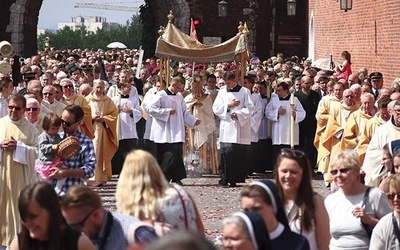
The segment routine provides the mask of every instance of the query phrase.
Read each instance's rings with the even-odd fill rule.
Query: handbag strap
[[[187,230],[189,227],[188,223],[187,214],[186,207],[182,196],[178,189],[173,185],[171,185],[173,189],[174,188],[178,194],[179,197],[181,201],[184,213],[185,225]]]
[[[395,236],[396,234],[397,239],[399,242],[400,244],[400,233],[397,221],[394,215],[394,213],[392,213],[392,217],[393,229]]]
[[[365,207],[368,202],[369,193],[372,188],[373,187],[367,187],[367,188],[364,195],[362,203],[362,208],[366,208]],[[364,228],[366,232],[369,237],[370,238],[371,238],[372,232],[372,230],[369,225],[366,224],[360,219],[361,222],[363,227]]]

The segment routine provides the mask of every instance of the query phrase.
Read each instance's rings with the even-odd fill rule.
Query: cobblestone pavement
[[[183,180],[184,187],[193,197],[197,205],[204,224],[206,236],[209,238],[213,238],[220,234],[222,226],[222,220],[226,217],[240,210],[239,193],[243,184],[239,184],[237,188],[223,188],[218,185],[219,176],[213,175],[207,175],[200,178],[188,178]],[[116,211],[115,200],[115,192],[117,181],[116,176],[103,187],[94,189],[100,193],[105,207],[112,211]],[[313,181],[313,185],[314,191],[325,197],[332,192],[325,187],[321,176],[316,176]],[[245,181],[249,183],[257,179],[273,179],[273,174],[267,174],[265,175],[253,176]]]

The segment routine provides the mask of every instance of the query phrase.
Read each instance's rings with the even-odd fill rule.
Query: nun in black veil
[[[299,250],[309,250],[309,244],[307,239],[301,235],[295,233],[290,230],[285,212],[279,197],[275,184],[269,180],[264,180],[260,181],[255,181],[242,188],[240,195],[242,209],[246,212],[258,212],[262,217],[268,232],[271,243],[272,249]]]

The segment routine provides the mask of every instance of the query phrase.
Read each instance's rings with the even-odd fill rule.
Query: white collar
[[[283,232],[285,228],[283,225],[284,224],[278,223],[278,225],[273,231],[269,233],[269,236],[271,240],[275,239],[280,236]]]

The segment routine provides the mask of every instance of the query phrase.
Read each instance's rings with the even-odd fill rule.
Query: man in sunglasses
[[[84,184],[84,181],[94,176],[95,162],[96,162],[93,141],[87,136],[79,131],[79,127],[82,122],[84,116],[84,112],[80,106],[71,104],[65,107],[61,116],[64,133],[62,137],[64,139],[70,136],[77,137],[80,143],[80,147],[78,153],[69,159],[64,159],[63,163],[65,167],[61,167],[54,170],[50,177],[57,180],[67,178],[64,185],[61,190],[61,193],[66,193],[69,188],[75,185]]]
[[[38,155],[38,132],[32,124],[28,120],[24,118],[24,113],[26,109],[26,99],[21,95],[14,95],[10,97],[7,108],[8,115],[0,119],[0,174],[0,195],[1,199],[0,206],[0,239],[0,249],[4,246],[10,246],[12,239],[16,232],[20,231],[20,217],[18,214],[18,197],[21,191],[28,185],[37,181],[37,177],[34,168],[35,161]]]
[[[62,112],[66,105],[60,102],[59,102],[55,99],[56,93],[56,88],[51,85],[48,85],[44,87],[42,91],[43,97],[43,102],[47,103],[47,106],[53,113],[59,115],[57,116],[61,116]]]
[[[129,247],[128,238],[133,238],[137,239],[136,235],[129,236],[130,228],[140,221],[135,217],[108,211],[104,209],[101,199],[98,193],[86,186],[80,185],[71,188],[62,199],[61,204],[62,213],[67,223],[72,229],[83,233],[90,238],[99,250],[125,250]],[[143,226],[141,232],[153,239],[157,238],[154,229],[151,227]]]
[[[26,103],[25,116],[28,121],[35,126],[39,133],[39,134],[43,132],[42,123],[43,118],[45,114],[40,112],[40,108],[41,106],[37,99],[30,97],[25,97],[26,99]]]

